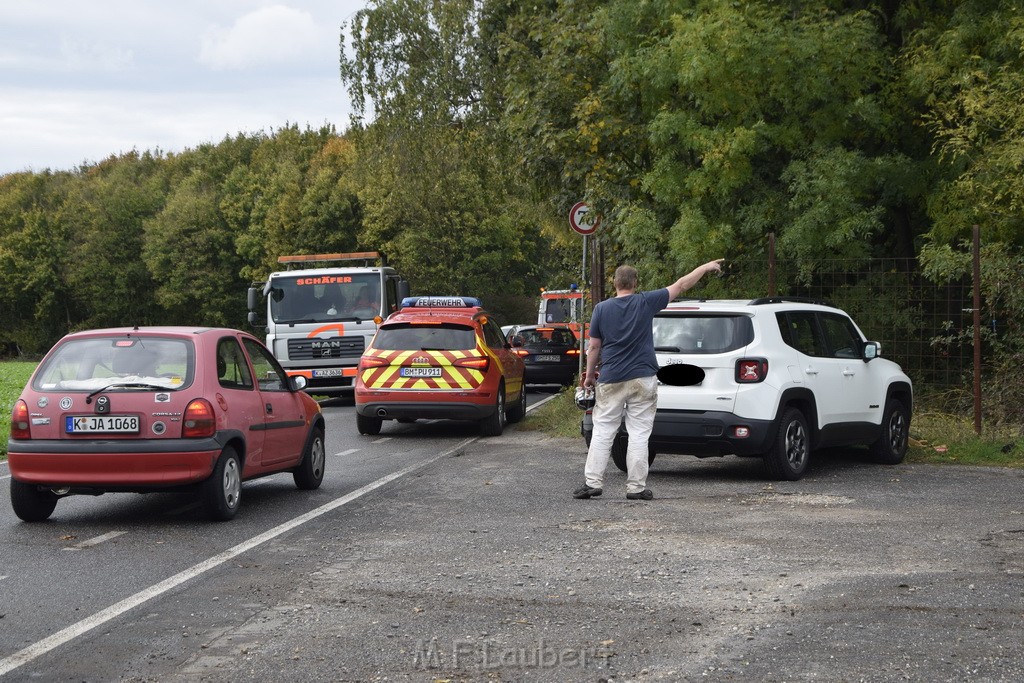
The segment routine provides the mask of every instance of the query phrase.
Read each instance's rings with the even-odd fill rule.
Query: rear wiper
[[[673,353],[678,353],[682,350],[678,347],[674,346],[658,346],[654,348],[656,352]]]
[[[154,384],[138,382],[116,382],[107,385],[96,390],[87,395],[86,400],[87,404],[91,403],[93,397],[111,388],[128,388],[151,389],[165,391],[169,391],[168,387]]]

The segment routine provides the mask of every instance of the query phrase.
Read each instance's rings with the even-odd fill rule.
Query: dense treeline
[[[565,225],[568,206],[585,197],[603,216],[602,241],[608,265],[627,260],[639,265],[645,282],[659,283],[713,256],[741,260],[761,255],[774,232],[780,257],[799,260],[809,275],[826,259],[907,255],[943,277],[962,272],[961,242],[978,223],[991,250],[989,304],[1017,311],[1019,264],[1024,193],[1024,18],[1015,3],[998,1],[736,0],[372,0],[342,29],[341,78],[352,94],[356,115],[348,131],[283,129],[268,134],[242,135],[174,154],[133,152],[71,170],[11,174],[0,178],[0,340],[37,353],[69,329],[130,323],[245,324],[244,289],[272,269],[279,254],[379,249],[413,281],[414,291],[479,294],[514,317],[516,297],[531,299],[538,286],[562,285],[579,275],[580,241]]]

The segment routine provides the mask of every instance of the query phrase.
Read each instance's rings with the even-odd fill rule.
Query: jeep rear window
[[[658,353],[675,353],[708,354],[723,353],[743,348],[753,341],[754,335],[752,321],[748,316],[730,314],[718,315],[705,313],[695,314],[679,314],[664,312],[654,317],[653,330],[655,348]]]
[[[476,336],[473,327],[449,323],[433,324],[398,323],[384,326],[379,329],[373,342],[374,349],[382,350],[468,350],[477,348]]]

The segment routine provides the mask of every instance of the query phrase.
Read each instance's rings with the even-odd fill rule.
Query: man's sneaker
[[[627,493],[626,498],[630,500],[653,500],[653,492],[649,489],[644,489],[643,491],[632,493]]]
[[[579,499],[587,499],[599,496],[603,493],[603,488],[595,488],[585,485],[573,491],[573,497]]]

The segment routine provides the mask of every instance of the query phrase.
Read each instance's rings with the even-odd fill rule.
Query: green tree
[[[71,251],[65,266],[76,314],[73,327],[90,328],[154,323],[160,321],[160,312],[154,298],[155,284],[141,255],[143,250],[143,221],[153,216],[161,209],[166,198],[166,185],[161,169],[161,160],[157,155],[131,153],[108,159],[84,170],[68,186],[63,213]]]
[[[521,188],[526,187],[505,139],[496,135],[484,97],[494,76],[489,67],[494,61],[479,32],[485,4],[469,0],[441,3],[424,0],[375,1],[352,18],[353,56],[341,56],[341,75],[353,95],[357,127],[350,132],[358,148],[357,174],[363,219],[361,243],[385,250],[392,262],[409,276],[417,292],[475,294],[487,298],[531,291],[548,253],[539,237],[544,213]],[[372,125],[357,125],[368,110],[376,114]]]
[[[1019,246],[1024,245],[1024,178],[1022,171],[1024,151],[1024,50],[1024,15],[1017,3],[994,0],[970,0],[959,3],[948,15],[938,16],[913,33],[904,57],[908,88],[929,105],[923,116],[925,126],[935,137],[935,151],[944,173],[932,189],[928,210],[933,223],[930,233],[936,244],[949,244],[968,236],[973,224],[981,225],[987,242],[1003,242]]]
[[[70,178],[68,173],[52,173],[48,171],[41,174],[22,173],[0,176],[0,300],[0,340],[16,344],[21,352],[35,354],[45,351],[53,341],[70,330],[74,317],[69,289],[64,268],[68,251],[68,235],[62,222],[61,195]]]

